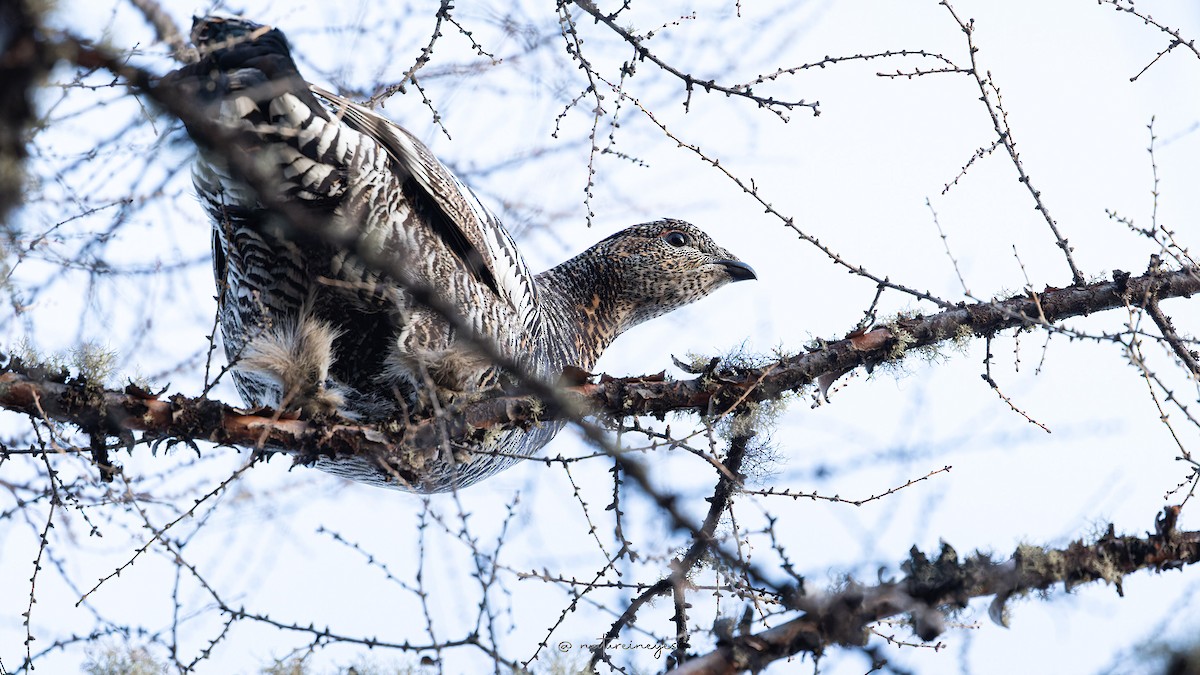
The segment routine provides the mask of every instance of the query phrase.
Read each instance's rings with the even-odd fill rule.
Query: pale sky
[[[862,499],[950,465],[953,469],[863,507],[776,497],[740,497],[733,510],[755,563],[778,570],[780,561],[760,531],[770,513],[783,546],[810,589],[825,589],[850,573],[865,584],[896,576],[912,545],[933,556],[941,542],[1006,558],[1019,543],[1061,546],[1114,524],[1118,533],[1146,533],[1187,471],[1141,376],[1114,343],[1008,332],[992,342],[992,375],[1017,406],[1053,431],[1048,434],[1015,413],[982,381],[984,341],[839,380],[830,402],[814,407],[811,392],[789,400],[770,437],[777,459],[752,485]],[[455,497],[423,498],[343,481],[278,458],[249,472],[171,531],[187,558],[229,604],[278,621],[391,642],[429,642],[425,612],[410,590],[422,563],[436,638],[458,640],[473,631],[481,590],[471,552],[454,536],[467,512],[469,532],[489,554],[502,538],[500,581],[488,591],[502,653],[523,662],[542,640],[572,656],[607,630],[614,616],[588,601],[622,609],[632,593],[596,589],[558,624],[571,595],[522,571],[589,580],[605,565],[571,481],[575,482],[607,552],[613,548],[610,461],[600,458],[561,467],[527,462]],[[959,73],[883,79],[877,73],[941,67],[937,59],[909,57],[846,62],[784,76],[756,90],[783,99],[820,100],[820,117],[795,109],[786,123],[748,101],[697,92],[685,113],[680,84],[643,62],[628,89],[678,138],[716,159],[806,233],[870,272],[954,302],[991,299],[1072,281],[1062,254],[1003,150],[981,158],[946,195],[942,190],[995,134],[973,78]],[[620,338],[598,367],[616,376],[665,371],[682,379],[670,356],[795,353],[815,338],[839,339],[853,328],[875,295],[874,285],[837,267],[725,176],[667,137],[628,101],[621,108],[616,148],[641,162],[599,157],[590,231],[583,202],[591,103],[555,119],[586,84],[558,41],[540,53],[468,76],[430,77],[426,92],[444,119],[448,139],[414,90],[388,100],[384,112],[423,139],[497,210],[537,222],[510,221],[532,268],[545,269],[627,224],[671,216],[694,222],[757,270],[759,281],[738,284]],[[1148,124],[1154,118],[1159,199],[1156,216],[1186,247],[1194,241],[1200,208],[1200,57],[1180,47],[1130,82],[1170,41],[1159,30],[1096,2],[957,1],[958,16],[974,19],[978,62],[998,84],[1021,158],[1089,280],[1108,278],[1114,268],[1142,274],[1155,247],[1106,215],[1107,208],[1148,227],[1153,206]],[[32,167],[63,166],[115,134],[129,150],[83,163],[43,189],[149,196],[106,252],[110,263],[194,262],[181,274],[106,281],[84,292],[69,279],[55,280],[20,321],[0,313],[0,345],[13,345],[31,329],[45,352],[91,338],[119,351],[122,372],[152,375],[194,356],[191,367],[155,383],[192,396],[200,392],[213,308],[206,220],[191,195],[185,142],[157,143],[167,121],[127,133],[124,125],[140,113],[119,89],[77,90],[56,106]],[[659,56],[686,70],[730,84],[829,57],[924,49],[966,66],[966,40],[946,10],[934,1],[833,0],[795,3],[730,3],[635,3],[627,21],[640,31],[696,11],[649,42]],[[1128,576],[1122,597],[1103,583],[1009,603],[1010,628],[995,626],[978,600],[938,639],[943,649],[880,646],[887,658],[919,673],[1136,672],[1136,659],[1121,651],[1144,640],[1195,635],[1196,570]],[[418,19],[390,23],[384,4],[245,1],[231,8],[287,31],[307,77],[324,86],[362,86],[400,76],[428,40],[436,3],[413,3]],[[94,611],[74,606],[82,594],[130,558],[149,535],[131,507],[70,505],[59,517],[32,608],[36,650],[95,625]],[[111,623],[167,630],[176,591],[184,607],[184,663],[221,634],[223,622],[206,591],[158,545],[90,596],[87,606]],[[205,463],[182,447],[169,457],[142,447],[117,456],[131,474],[177,468],[142,506],[161,527],[245,463],[248,454],[205,446]],[[31,569],[45,508],[0,522],[0,578],[19,581],[0,584],[0,660],[10,672],[22,661]],[[123,2],[62,0],[53,23],[123,49],[141,46],[137,62],[162,73],[171,66],[138,14]],[[249,673],[308,644],[312,636],[240,620],[195,671]],[[687,544],[632,487],[625,486],[626,536],[654,559],[619,566],[625,582],[653,583],[667,571],[664,560]],[[686,453],[659,448],[639,457],[698,520],[715,479],[710,466]],[[462,3],[452,14],[497,56],[516,52],[521,40],[495,28],[508,3]],[[1136,6],[1193,39],[1200,37],[1200,4],[1141,0]],[[396,651],[335,646],[319,650],[312,661],[324,670],[366,656],[384,663],[420,658]],[[86,207],[50,199],[30,206],[25,223],[36,233]],[[600,69],[629,54],[589,21],[580,22]],[[469,43],[448,26],[429,69],[472,60]],[[1198,394],[1162,349],[1150,344],[1156,368],[1187,404]],[[446,673],[477,672],[491,661],[476,649],[455,647],[442,653]],[[834,649],[821,664],[821,673],[862,673],[870,666],[855,650]],[[1088,335],[1122,329],[1130,313],[1117,311],[1065,323]],[[61,229],[63,250],[74,250],[70,234],[103,232],[118,216],[110,209]],[[75,644],[36,663],[42,672],[75,672],[85,652]],[[672,604],[663,598],[639,614],[638,626],[668,634]],[[891,291],[881,300],[880,317],[936,308]],[[1175,300],[1163,304],[1187,336],[1200,325],[1194,302]],[[50,255],[18,267],[18,282],[44,280],[58,268]],[[550,456],[591,453],[569,429],[545,450]],[[18,482],[42,469],[33,462],[7,461],[0,479]],[[707,593],[697,593],[692,621],[708,629],[716,612]],[[512,171],[482,169],[533,149],[546,154]],[[552,3],[525,3],[524,15],[553,28]],[[0,413],[0,439],[29,427],[24,417]],[[1200,436],[1177,409],[1171,414],[1189,451]],[[967,298],[933,220],[928,199],[971,296]],[[631,657],[647,673],[663,666],[644,650]],[[769,672],[812,672],[807,662],[778,663]],[[181,27],[200,8],[170,6]],[[720,612],[741,615],[742,602],[722,596]],[[83,515],[101,524],[104,538],[88,537]],[[915,641],[906,627],[884,627],[879,632]],[[677,436],[695,420],[669,418]],[[62,470],[73,475],[88,468],[62,459]],[[227,384],[214,394],[238,405]],[[1198,529],[1190,509],[1179,527]],[[149,320],[149,338],[130,339]]]

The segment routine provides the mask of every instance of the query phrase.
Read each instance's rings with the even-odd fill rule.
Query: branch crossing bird
[[[246,404],[316,417],[334,414],[372,424],[403,420],[510,384],[512,379],[463,338],[463,326],[529,374],[550,382],[570,366],[589,371],[614,339],[629,328],[697,300],[730,282],[756,278],[753,270],[693,225],[672,218],[633,226],[611,235],[577,256],[540,274],[531,274],[517,246],[496,216],[409,132],[375,112],[303,81],[281,31],[235,17],[197,17],[191,34],[201,59],[167,75],[162,84],[198,107],[200,117],[224,132],[225,147],[211,147],[194,123],[188,128],[201,147],[192,174],[199,198],[213,222],[214,269],[224,347],[235,384]],[[503,430],[470,447],[456,448],[410,480],[361,457],[318,460],[318,468],[361,481],[425,492],[462,488],[537,453],[563,425],[554,421],[526,430]],[[413,295],[418,286],[429,289],[458,313],[464,324],[457,327]],[[232,167],[229,152],[239,152],[268,183],[269,195]],[[321,232],[303,232],[271,203],[302,212]]]

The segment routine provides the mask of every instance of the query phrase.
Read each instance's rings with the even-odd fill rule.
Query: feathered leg
[[[344,404],[344,396],[327,376],[334,361],[333,345],[339,333],[335,328],[304,313],[297,320],[258,335],[247,344],[236,368],[243,373],[269,380],[279,388],[281,398],[277,406],[282,410],[297,410],[308,416],[334,413]]]

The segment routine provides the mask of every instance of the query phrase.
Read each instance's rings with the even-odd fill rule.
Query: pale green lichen
[[[785,400],[763,400],[765,401],[745,402],[738,408],[737,414],[729,415],[720,430],[723,438],[728,441],[734,438],[775,428],[778,418],[787,408]]]
[[[113,376],[116,370],[117,353],[93,341],[87,341],[62,352],[43,354],[26,338],[22,338],[16,344],[13,355],[27,367],[39,367],[49,371],[66,371],[93,385],[102,386]]]
[[[1048,551],[1036,545],[1019,544],[1014,554],[1014,558],[1020,562],[1020,573],[1027,574],[1040,578],[1061,578],[1065,569],[1065,561],[1060,552],[1052,550]]]
[[[106,348],[98,343],[92,341],[88,341],[69,349],[69,359],[72,370],[86,381],[93,384],[101,385],[110,379],[116,371],[117,352]]]
[[[954,335],[950,338],[950,343],[956,348],[965,352],[968,348],[971,342],[975,337],[975,331],[969,326],[965,324],[960,324],[956,330]]]
[[[744,344],[729,353],[716,357],[715,370],[719,372],[723,370],[737,370],[760,369],[779,359],[780,353],[778,349],[774,358],[762,355],[746,353]],[[685,361],[692,372],[698,373],[707,371],[714,359],[713,355],[705,355],[688,352]]]
[[[693,373],[698,373],[704,371],[708,366],[711,361],[712,357],[708,355],[698,354],[689,352],[684,355],[688,366],[687,371]]]
[[[88,650],[86,661],[82,665],[82,671],[90,675],[157,675],[168,672],[166,664],[158,661],[145,647],[127,645],[110,645]]]
[[[149,378],[135,366],[134,374],[128,378],[130,384],[144,391],[152,391],[152,384]]]
[[[1020,561],[1020,574],[1039,580],[1052,579],[1061,581],[1067,590],[1095,579],[1101,579],[1111,584],[1120,584],[1124,575],[1119,566],[1099,550],[1094,550],[1084,557],[1069,560],[1063,551],[1043,549],[1037,546],[1022,544],[1016,550],[1015,558]]]
[[[713,425],[714,434],[727,445],[736,438],[749,436],[753,438],[748,444],[742,463],[741,473],[754,477],[766,476],[778,459],[769,444],[770,433],[776,427],[776,422],[796,393],[783,393],[777,399],[757,401],[748,398],[737,403],[736,409],[720,417]],[[685,362],[690,370],[701,374],[712,368],[712,373],[703,375],[701,381],[704,386],[716,385],[725,378],[741,373],[764,370],[788,356],[778,348],[772,356],[746,353],[744,345],[728,353],[717,357],[709,355],[687,354]]]
[[[888,326],[895,340],[895,342],[889,350],[887,357],[890,360],[901,360],[918,340],[910,333],[900,328],[896,325]]]
[[[25,367],[40,367],[50,371],[61,371],[69,369],[65,354],[59,353],[45,355],[39,352],[33,343],[26,337],[21,337],[17,342],[13,351],[13,356],[20,361]]]
[[[926,319],[925,315],[912,311],[901,311],[892,316],[882,317],[875,327],[888,329],[894,337],[894,342],[887,351],[884,360],[875,365],[875,370],[899,375],[906,373],[905,362],[914,356],[926,363],[935,364],[947,360],[949,351],[963,355],[968,353],[970,345],[976,336],[973,329],[966,325],[957,325],[952,332],[937,335],[937,341],[928,344],[918,345],[918,339],[913,333],[903,327],[904,322]]]

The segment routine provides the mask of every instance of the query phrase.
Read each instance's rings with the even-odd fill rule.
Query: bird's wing
[[[164,82],[186,89],[204,106],[220,107],[210,115],[239,134],[236,141],[255,161],[276,163],[282,170],[273,173],[281,193],[313,209],[314,214],[331,214],[328,225],[340,229],[337,237],[369,242],[383,252],[404,249],[421,270],[413,270],[436,290],[468,312],[490,294],[524,326],[532,326],[537,293],[533,278],[502,223],[420,141],[391,121],[366,108],[306,83],[298,72],[287,41],[280,31],[237,18],[208,18],[199,21],[192,38],[207,51],[203,59],[164,78]],[[256,209],[256,195],[215,161],[211,191],[221,202]],[[333,270],[336,279],[370,291],[375,277],[356,263]]]
[[[432,207],[426,219],[427,224],[478,281],[492,290],[504,302],[511,306],[524,324],[537,300],[533,278],[510,235],[496,216],[482,204],[474,192],[467,187],[418,140],[402,127],[373,111],[314,85],[310,85],[311,91],[326,102],[335,118],[378,143],[395,164],[396,173],[410,176],[419,189],[420,196],[428,199]]]

